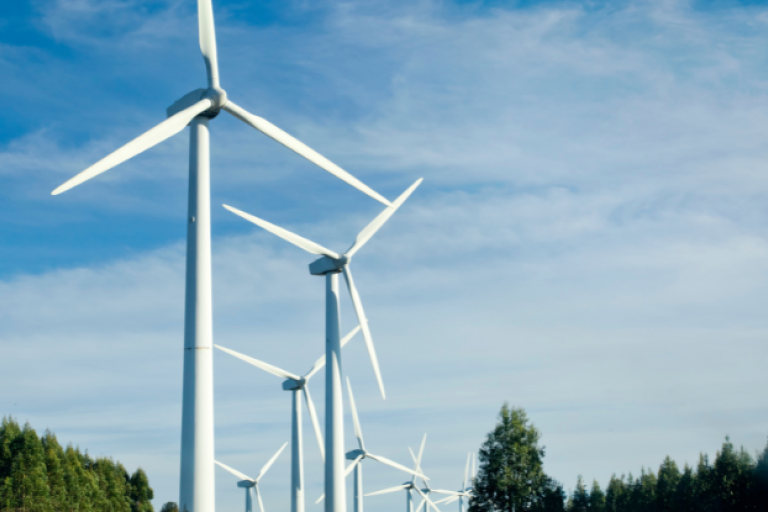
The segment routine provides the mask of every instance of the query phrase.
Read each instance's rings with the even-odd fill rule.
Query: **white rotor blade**
[[[440,512],[437,506],[430,499],[427,494],[426,494],[420,490],[421,489],[416,488],[417,492],[422,495],[422,496],[427,503],[438,512]]]
[[[419,467],[421,462],[427,436],[427,434],[425,433],[420,447],[418,456],[416,462]]]
[[[295,380],[296,381],[301,381],[301,377],[264,362],[237,352],[219,345],[214,345],[215,347],[252,365],[262,369],[267,372],[282,378]]]
[[[463,485],[462,489],[466,491],[467,485],[467,481],[469,469],[470,461],[472,454],[472,452],[470,452],[467,459],[464,476]]]
[[[274,234],[312,254],[324,255],[334,259],[340,258],[340,255],[320,245],[264,220],[224,204],[224,208]]]
[[[415,471],[384,457],[376,455],[366,452],[366,456],[370,458],[410,474],[417,476],[426,480],[430,480],[420,472]]]
[[[215,30],[211,0],[198,0],[199,41],[202,54],[206,65],[209,87],[219,87],[219,81]]]
[[[347,383],[348,391],[350,402],[350,407],[353,419],[355,434],[357,438],[359,445],[360,449],[365,452],[363,438],[358,416],[356,406],[354,399],[350,382],[349,377],[347,377]]]
[[[352,471],[361,461],[363,457],[364,456],[360,455],[359,456],[355,458],[351,464],[346,468],[344,472],[344,476],[347,477]]]
[[[385,494],[390,493],[409,488],[411,486],[408,484],[404,484],[406,485],[401,485],[370,493],[363,495],[367,497],[370,496]]]
[[[474,485],[474,481],[477,477],[476,460],[476,455],[473,451],[472,454],[472,480]]]
[[[209,108],[212,104],[211,100],[206,98],[199,101],[193,105],[177,113],[97,162],[55,189],[51,195],[58,195],[110,169],[182,131],[196,116]]]
[[[248,124],[279,143],[357,189],[387,206],[391,204],[388,200],[337,165],[263,118],[252,114],[229,100],[222,108],[235,117]]]
[[[432,489],[431,488],[431,492],[442,494],[446,494],[452,496],[457,496],[462,494],[461,492],[444,490]]]
[[[215,463],[235,476],[242,480],[254,481],[252,478],[226,465],[218,461],[214,461]]]
[[[422,500],[418,507],[416,508],[415,512],[419,512],[424,505],[425,505],[426,501],[423,497]]]
[[[343,270],[344,276],[357,317],[362,330],[367,349],[379,387],[382,396],[385,400],[386,395],[378,361],[370,332],[361,301],[353,279],[349,265],[344,265]]]
[[[307,381],[318,371],[325,365],[326,358],[325,353],[317,360],[309,372],[304,377],[305,381]],[[343,348],[361,329],[360,325],[358,325],[348,334],[340,341],[340,346]]]
[[[309,413],[313,427],[320,451],[322,460],[324,461],[324,444],[315,407],[310,395],[307,382],[304,383],[303,390],[305,400]]]
[[[441,500],[434,501],[435,504],[447,504],[452,503],[458,500],[462,496],[448,496],[448,497],[440,499]]]
[[[286,442],[272,457],[263,467],[257,476],[254,482],[258,482],[264,475],[273,464],[288,444],[288,442]]]
[[[255,486],[254,489],[258,502],[260,510],[260,512],[265,512],[263,502],[260,493],[258,489],[258,486]]]
[[[385,209],[359,233],[355,241],[348,251],[344,254],[351,258],[357,251],[365,245],[368,241],[383,225],[397,210],[419,185],[423,181],[422,177],[413,184],[390,205]]]
[[[324,498],[324,494],[323,494],[316,500],[315,504],[319,504]]]

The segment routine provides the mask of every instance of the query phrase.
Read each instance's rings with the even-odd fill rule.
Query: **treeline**
[[[604,491],[595,480],[589,490],[580,476],[572,496],[567,496],[562,485],[550,478],[543,470],[544,447],[539,445],[540,433],[529,420],[524,410],[504,404],[499,414],[496,426],[488,435],[479,452],[479,472],[473,483],[473,492],[468,512],[768,512],[768,446],[754,458],[742,448],[737,450],[727,437],[711,464],[707,455],[701,455],[696,468],[686,465],[681,469],[668,456],[662,463],[657,472],[642,469],[639,476],[612,476]]]
[[[632,475],[617,477],[613,474],[604,492],[595,481],[589,491],[580,476],[573,495],[569,498],[566,511],[573,512],[727,512],[768,511],[768,446],[755,459],[743,449],[737,450],[727,437],[725,442],[712,463],[702,454],[695,469],[685,464],[682,470],[668,456],[661,464],[657,472],[643,469],[637,478]]]
[[[0,511],[9,512],[154,512],[150,501],[154,495],[144,471],[140,467],[131,476],[120,463],[108,458],[92,458],[70,444],[65,448],[60,445],[53,433],[47,431],[40,437],[28,423],[22,427],[11,418],[3,418],[0,428]]]

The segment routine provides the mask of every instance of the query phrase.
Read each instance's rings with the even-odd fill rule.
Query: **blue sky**
[[[356,258],[355,271],[381,361],[388,399],[382,402],[360,339],[345,349],[345,370],[352,378],[368,447],[400,462],[428,431],[424,470],[442,487],[458,486],[467,452],[478,448],[504,400],[526,409],[543,434],[546,471],[572,488],[578,474],[605,484],[610,476],[657,466],[665,455],[694,464],[701,450],[713,454],[726,436],[753,452],[764,447],[768,433],[767,373],[768,226],[768,8],[757,2],[264,2],[214,1],[222,83],[234,101],[301,139],[391,199],[420,176],[424,184]],[[48,194],[63,181],[163,119],[167,105],[206,81],[197,41],[194,1],[42,0],[4,3],[0,10],[0,91],[6,99],[0,125],[0,340],[0,411],[101,454],[147,469],[156,492],[156,505],[177,499],[187,141],[182,134],[61,197]],[[331,248],[345,249],[380,205],[231,118],[222,114],[212,126],[215,342],[300,373],[322,353],[323,282],[306,272],[310,257],[218,208],[223,201],[284,226]],[[217,458],[253,474],[289,436],[289,398],[277,381],[221,354],[215,359]],[[288,505],[288,457],[282,457],[261,488],[270,511]],[[217,505],[221,508],[241,507],[242,496],[229,475],[217,472]],[[322,492],[319,457],[310,436],[306,437],[309,496]],[[372,464],[366,468],[366,490],[397,485],[404,477]],[[365,506],[375,512],[402,505],[401,495],[370,498]],[[354,314],[346,303],[342,323],[351,329]]]

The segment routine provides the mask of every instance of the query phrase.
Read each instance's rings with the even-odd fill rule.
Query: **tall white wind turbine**
[[[343,272],[362,331],[382,396],[385,395],[377,358],[365,314],[349,268],[350,259],[371,238],[402,204],[423,180],[419,179],[359,233],[354,243],[346,253],[340,255],[318,244],[252,215],[226,205],[224,207],[236,214],[312,254],[324,255],[310,265],[310,274],[315,275],[324,275],[326,279],[326,352],[327,361],[326,372],[326,440],[325,480],[326,512],[346,512],[344,471],[343,418],[341,375],[341,353],[339,329],[339,297],[338,274]]]
[[[413,494],[414,490],[418,494],[422,495],[422,499],[427,497],[416,484],[416,474],[413,474],[411,480],[397,486],[366,494],[364,496],[370,496],[386,494],[403,490],[406,490],[406,512],[414,512]],[[414,473],[421,472],[420,465],[425,445],[427,434],[425,434],[422,441],[419,451],[414,464]]]
[[[237,486],[245,489],[245,512],[252,512],[252,499],[254,493],[258,501],[260,512],[264,512],[264,507],[258,487],[259,482],[282,452],[288,444],[287,441],[262,468],[256,478],[251,478],[244,474],[218,461],[213,462],[240,479]]]
[[[298,395],[303,393],[321,454],[324,460],[324,450],[322,433],[320,429],[315,407],[309,389],[309,381],[325,364],[326,356],[324,355],[318,359],[310,370],[303,376],[299,376],[272,365],[218,345],[213,346],[269,373],[285,379],[283,383],[283,389],[292,392],[291,473],[291,512],[305,512],[305,507],[302,421],[301,412],[301,399]],[[341,342],[342,347],[348,343],[361,328],[357,325]]]
[[[266,120],[250,113],[230,100],[220,85],[213,14],[211,0],[198,0],[199,40],[207,71],[208,88],[191,91],[167,109],[167,119],[89,167],[54,190],[52,195],[58,195],[116,166],[178,133],[190,124],[190,147],[187,246],[181,449],[181,469],[179,507],[182,512],[214,512],[214,462],[212,367],[212,331],[210,229],[210,151],[208,122],[223,110],[249,125],[356,188],[386,205],[390,202],[341,168]]]

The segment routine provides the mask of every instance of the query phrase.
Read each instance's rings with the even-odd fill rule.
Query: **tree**
[[[762,453],[758,456],[757,463],[755,467],[753,475],[752,494],[752,500],[753,507],[757,510],[757,506],[762,504],[764,506],[768,501],[768,443]]]
[[[569,499],[567,508],[568,512],[587,512],[589,505],[589,494],[584,483],[581,475],[578,475],[576,487],[573,494]]]
[[[130,484],[131,512],[154,512],[152,505],[150,500],[154,498],[154,494],[152,489],[149,485],[148,477],[142,468],[138,468],[131,477]]]
[[[179,512],[179,510],[178,505],[174,502],[166,502],[162,507],[160,511],[161,512]]]
[[[615,474],[613,474],[606,489],[606,512],[621,512],[624,510],[622,507],[624,496],[627,491],[623,474],[620,480]]]
[[[536,512],[565,512],[565,505],[566,495],[561,484],[552,479],[548,479],[548,481],[544,488],[541,499],[532,509]]]
[[[606,496],[600,487],[599,483],[595,480],[593,480],[592,488],[589,494],[589,503],[587,509],[590,512],[605,512],[606,504]]]
[[[529,421],[523,409],[511,408],[505,403],[501,409],[496,427],[489,434],[479,453],[480,466],[478,476],[475,481],[475,493],[470,502],[470,512],[495,512],[499,511],[520,512],[532,510],[541,503],[549,480],[544,473],[543,468],[544,448],[538,445],[540,433]]]
[[[660,512],[676,512],[675,500],[677,489],[681,476],[676,463],[667,456],[662,463],[659,469],[658,474],[656,493],[656,509]]]

